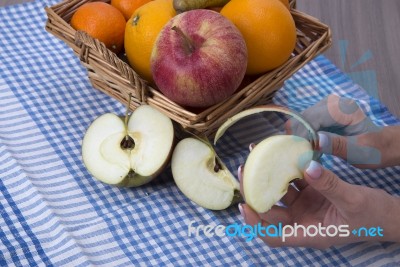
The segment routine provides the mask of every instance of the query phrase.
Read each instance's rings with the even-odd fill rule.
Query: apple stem
[[[235,190],[234,193],[233,199],[232,200],[232,204],[230,205],[235,205],[244,201],[244,199],[242,195],[239,190]]]
[[[216,156],[214,162],[215,160],[214,171],[214,172],[218,172],[221,168],[222,170],[222,167],[217,157]]]
[[[129,115],[129,111],[132,95],[130,92],[128,96],[128,101],[126,106],[126,110],[125,114],[124,123],[126,134],[128,131],[128,127],[127,127]]]
[[[120,145],[123,150],[130,150],[134,148],[135,147],[135,143],[132,137],[128,135],[128,125],[129,113],[129,109],[131,101],[132,95],[130,92],[129,95],[128,101],[126,107],[126,111],[124,121],[125,133],[126,133],[125,137],[122,141]]]
[[[175,26],[174,25],[171,29],[175,31],[181,36],[184,41],[184,46],[187,53],[190,54],[194,52],[195,48],[195,47],[191,39],[186,35],[185,34],[179,27]]]

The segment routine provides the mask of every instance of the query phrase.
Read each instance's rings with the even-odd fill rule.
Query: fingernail
[[[249,151],[252,151],[254,149],[255,145],[256,144],[252,143],[249,145]]]
[[[238,168],[238,177],[239,183],[241,181],[242,171],[243,165],[240,165]]]
[[[245,219],[245,214],[241,203],[239,203],[238,206],[238,208],[242,217]]]
[[[305,171],[312,179],[319,179],[322,173],[322,166],[317,162],[313,160],[309,162],[309,164]]]
[[[322,133],[318,133],[319,139],[319,146],[320,150],[324,152],[325,151],[328,149],[329,145],[329,139],[327,135]]]

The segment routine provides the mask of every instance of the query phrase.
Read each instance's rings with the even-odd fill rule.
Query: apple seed
[[[135,145],[134,139],[131,136],[127,135],[123,139],[120,144],[122,150],[130,150],[134,149]]]

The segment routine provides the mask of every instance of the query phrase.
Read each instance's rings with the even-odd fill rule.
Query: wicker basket
[[[150,85],[143,79],[127,64],[125,60],[106,48],[104,44],[80,31],[75,31],[69,24],[71,17],[77,8],[87,2],[91,2],[94,0],[67,0],[53,6],[45,8],[48,18],[45,29],[68,44],[79,57],[83,65],[87,68],[90,81],[94,87],[116,99],[126,105],[129,93],[133,95],[130,107],[133,111],[138,105],[148,104],[158,109],[187,130],[195,134],[202,134],[211,137],[217,129],[226,119],[243,110],[252,106],[267,103],[276,91],[283,86],[284,81],[304,65],[331,45],[331,33],[329,27],[312,17],[298,11],[294,7],[295,1],[291,2],[291,12],[297,26],[297,43],[294,52],[289,60],[281,66],[263,75],[253,78],[239,89],[227,100],[199,112],[192,111],[176,104],[167,98],[153,86]]]

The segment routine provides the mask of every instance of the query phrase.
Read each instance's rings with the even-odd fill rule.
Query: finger
[[[307,139],[310,137],[310,133],[308,129],[299,121],[296,119],[292,118],[288,120],[287,121],[284,126],[285,133],[288,135],[294,135],[302,137]],[[313,125],[313,123],[310,123],[314,129],[319,129],[318,125]]]
[[[379,133],[369,133],[356,136],[348,136],[346,137],[330,133],[324,132],[319,132],[319,144],[321,152],[337,156],[345,160],[350,164],[355,165],[362,168],[374,168],[378,167],[382,165],[382,154],[380,150],[376,147],[374,147],[377,142],[375,139],[379,139],[380,137]]]
[[[332,172],[328,170],[323,168],[319,163],[315,161],[311,161],[307,167],[304,172],[304,176],[310,187],[311,186],[330,201],[334,205],[339,209],[346,210],[349,205],[354,204],[357,199],[355,194],[359,191],[355,189],[356,186],[343,181]]]
[[[366,118],[365,114],[355,101],[351,99],[334,95],[330,95],[327,99],[327,106],[328,112],[330,116],[336,123],[336,125],[341,125],[345,126],[358,125]]]
[[[336,128],[336,133],[347,136],[354,135],[358,135],[363,133],[379,131],[381,127],[377,126],[373,122],[364,112],[356,102],[352,99],[332,95],[327,98],[327,109],[333,123],[325,125],[325,130],[323,126],[321,130],[332,131],[328,128]]]
[[[306,226],[300,225],[299,224],[295,225],[290,224],[282,225],[281,236],[279,240],[274,240],[276,246],[285,247],[306,247],[324,249],[328,248],[331,242],[329,237],[324,237],[318,234],[314,236],[310,236],[309,234],[306,234],[307,230]]]
[[[251,207],[244,203],[238,205],[240,213],[244,219],[245,223],[251,225],[256,225],[260,222],[262,221],[262,220],[259,214],[252,209]],[[266,219],[265,221],[267,222]]]
[[[337,156],[343,159],[347,159],[347,141],[346,137],[331,133],[327,132],[320,132],[318,133],[319,139],[319,146],[320,150],[322,153]]]
[[[265,231],[258,231],[257,236],[264,242],[268,245],[274,247],[278,247],[283,245],[282,240],[278,233],[278,226],[271,223],[266,219],[263,220],[258,213],[253,210],[246,204],[239,204],[239,209],[246,224],[253,226],[261,224]],[[272,229],[266,229],[270,227]]]
[[[245,221],[246,225],[254,226],[262,224],[261,225],[265,230],[268,226],[273,225],[267,220],[265,220],[261,219],[260,215],[253,210],[246,204],[239,204],[239,209],[241,214]],[[264,232],[260,231],[258,231],[257,236],[258,237],[262,239],[266,244],[274,246],[279,246],[281,242],[279,238],[279,236],[273,237],[268,233],[267,234],[266,229]]]
[[[304,179],[297,179],[292,182],[294,184],[295,188],[296,188],[300,191],[304,190],[308,185],[307,181]]]
[[[287,135],[291,135],[294,134],[293,128],[296,126],[293,125],[294,121],[293,119],[288,119],[284,125],[284,130]]]
[[[375,131],[379,128],[373,123],[369,117],[367,117],[363,111],[354,100],[344,97],[340,97],[336,95],[332,94],[302,112],[302,115],[306,121],[308,121],[315,130],[322,130],[336,133],[344,135],[354,135],[364,133],[370,131]],[[289,134],[293,134],[307,138],[309,135],[307,129],[298,121],[294,119],[290,119],[285,125],[286,132]]]
[[[280,201],[286,206],[291,206],[293,203],[298,197],[300,193],[299,191],[295,189],[292,185],[289,185],[288,188],[287,193],[282,197]]]
[[[274,205],[270,210],[264,213],[259,213],[260,218],[265,221],[267,221],[271,224],[277,225],[280,223],[284,224],[282,225],[291,224],[292,222],[292,217],[289,209],[287,208]]]
[[[333,123],[333,121],[326,117],[330,115],[328,114],[326,106],[327,99],[325,98],[312,106],[308,108],[301,113],[303,118],[311,125],[313,129],[318,130],[320,129],[322,125],[328,121]],[[285,128],[286,134],[296,135],[305,138],[309,138],[310,136],[309,130],[297,119],[291,118],[285,124]]]
[[[271,210],[271,214],[268,215],[269,212],[260,216],[260,215],[253,210],[246,204],[239,204],[239,209],[242,216],[246,224],[253,226],[261,224],[263,231],[259,231],[255,234],[269,246],[274,247],[311,247],[323,249],[329,247],[327,238],[319,236],[313,237],[309,237],[305,235],[305,228],[301,227],[295,228],[292,224],[288,224],[282,223],[282,227],[280,235],[278,233],[278,226],[279,222],[271,223],[269,218],[273,217],[282,216],[281,211]],[[272,212],[277,212],[280,214],[272,214]]]
[[[245,201],[245,199],[243,187],[243,165],[240,165],[238,168],[238,176],[240,187],[240,192],[242,196],[244,201]]]
[[[249,151],[251,152],[254,148],[256,146],[255,143],[251,143],[249,146]]]

